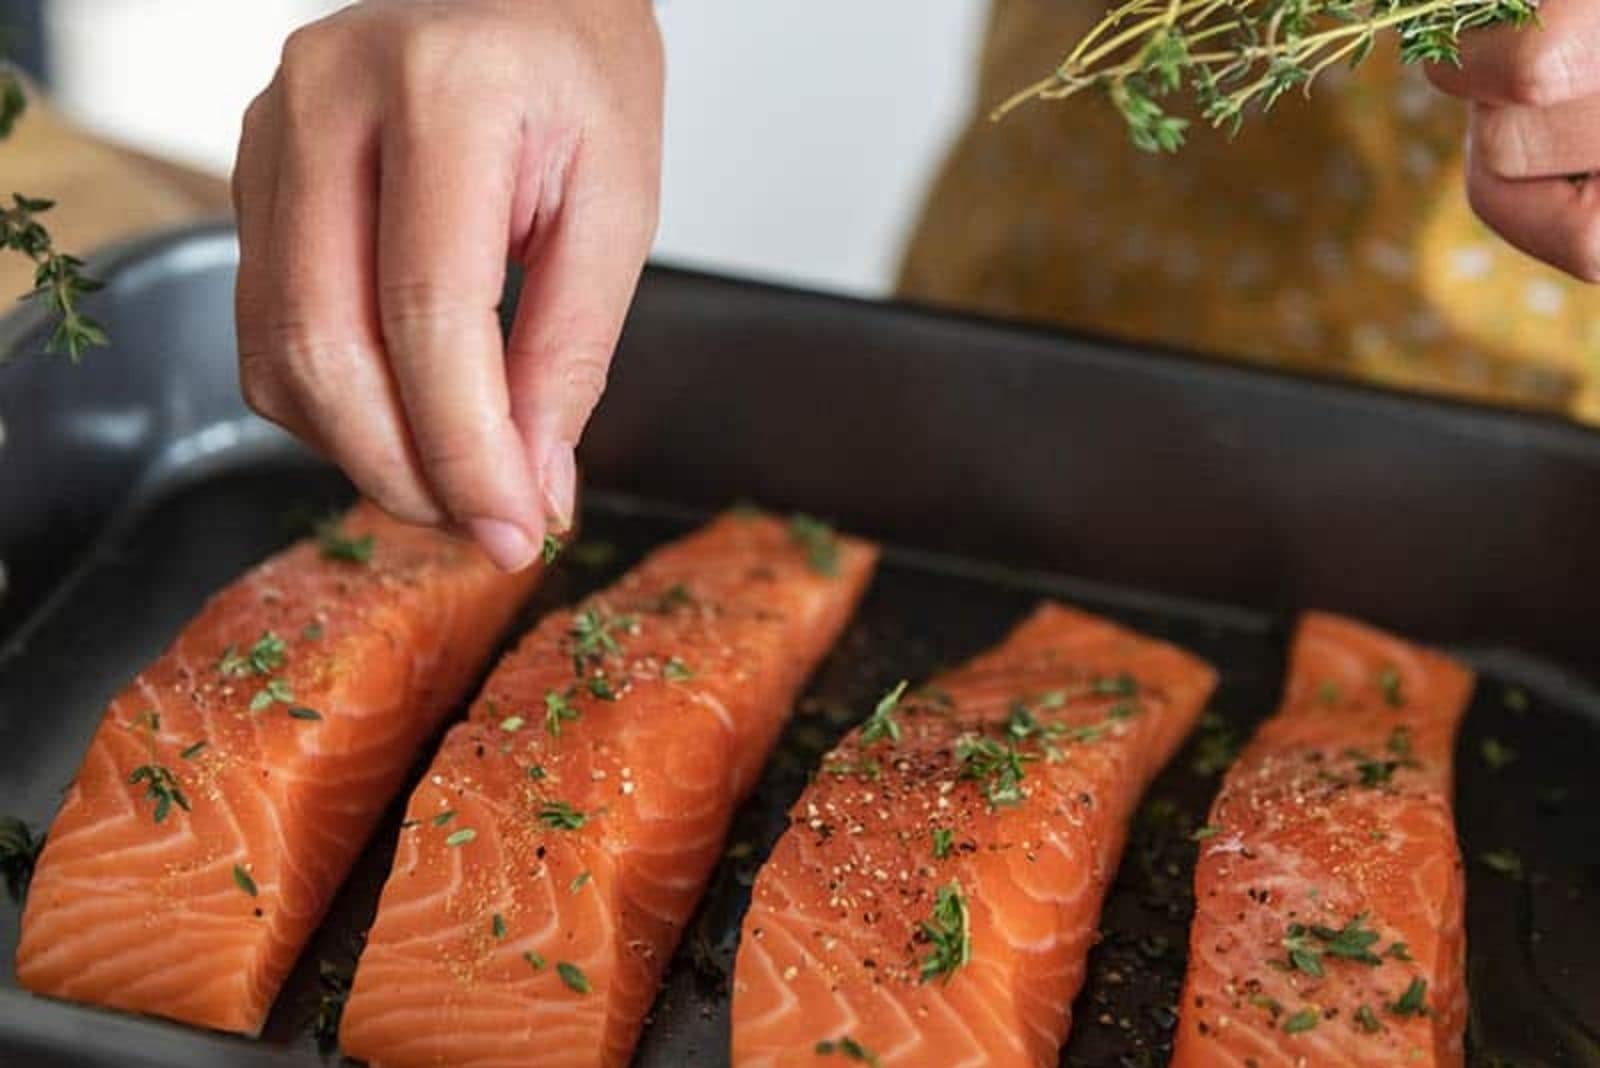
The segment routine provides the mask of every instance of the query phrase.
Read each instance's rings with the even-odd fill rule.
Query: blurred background
[[[667,135],[659,259],[866,295],[889,293],[904,240],[922,203],[922,192],[971,103],[984,0],[813,0],[805,4],[759,4],[720,0],[664,0],[658,5],[668,53]],[[0,0],[0,16],[13,58],[47,86],[61,117],[119,145],[221,176],[229,172],[243,108],[271,77],[283,39],[293,28],[345,5],[339,0]],[[14,182],[0,146],[0,185]]]

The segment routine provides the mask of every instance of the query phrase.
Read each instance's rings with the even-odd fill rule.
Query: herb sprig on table
[[[1108,13],[1068,52],[1050,75],[1018,91],[992,112],[998,120],[1029,101],[1061,99],[1089,89],[1104,92],[1121,114],[1137,147],[1151,152],[1175,152],[1183,145],[1190,120],[1169,111],[1169,98],[1190,96],[1202,118],[1212,125],[1236,131],[1251,108],[1268,109],[1290,90],[1308,91],[1318,75],[1335,66],[1358,66],[1370,53],[1381,35],[1394,35],[1404,62],[1458,62],[1461,36],[1469,30],[1498,24],[1525,25],[1537,17],[1537,0],[1126,0]]]
[[[38,219],[54,207],[54,202],[13,192],[9,206],[0,206],[0,248],[27,256],[35,265],[34,288],[27,297],[47,302],[57,322],[46,347],[49,353],[65,352],[75,363],[88,347],[107,344],[102,326],[82,313],[78,303],[83,296],[100,288],[99,282],[82,274],[83,261],[57,249],[47,228]],[[26,108],[27,98],[20,79],[14,72],[0,69],[0,141],[9,136]]]

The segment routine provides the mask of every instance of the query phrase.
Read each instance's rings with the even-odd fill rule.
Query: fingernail
[[[541,470],[542,491],[545,507],[552,521],[552,529],[559,534],[572,528],[576,486],[576,468],[573,449],[555,442],[549,449]]]
[[[517,526],[501,520],[488,518],[476,518],[467,521],[466,526],[473,539],[500,569],[510,572],[519,571],[531,564],[536,554],[536,548],[527,535]]]

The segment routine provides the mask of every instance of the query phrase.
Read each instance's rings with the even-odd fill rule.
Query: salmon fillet
[[[396,858],[355,976],[340,1030],[343,1052],[381,1066],[619,1066],[627,1063],[665,966],[720,854],[734,808],[753,784],[802,684],[844,627],[870,577],[877,551],[806,521],[731,514],[656,552],[611,588],[540,623],[494,670],[464,723],[452,729],[410,802]]]
[[[1456,662],[1359,623],[1326,615],[1308,615],[1297,629],[1282,708],[1261,729],[1226,776],[1205,828],[1196,875],[1196,905],[1174,1068],[1279,1068],[1393,1065],[1433,1068],[1462,1065],[1466,1011],[1463,871],[1452,818],[1452,757],[1455,735],[1472,689],[1473,675]]]
[[[855,1062],[892,1068],[1055,1066],[1096,931],[1101,902],[1117,865],[1129,822],[1142,791],[1194,724],[1216,682],[1212,668],[1174,647],[1064,606],[1046,603],[997,647],[908,697],[892,694],[832,752],[792,810],[790,826],[757,876],[734,969],[732,1054],[737,1068],[781,1068]]]
[[[17,980],[31,991],[235,1032],[257,1033],[288,970],[422,745],[474,680],[511,616],[536,581],[537,570],[505,576],[466,543],[389,520],[370,505],[358,505],[343,522],[266,560],[215,596],[158,659],[111,702],[50,830],[28,894],[16,962]]]

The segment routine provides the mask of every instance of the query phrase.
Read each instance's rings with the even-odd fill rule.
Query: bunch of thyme
[[[1123,0],[1075,45],[1050,75],[1019,91],[992,112],[996,121],[1031,100],[1061,99],[1089,89],[1104,91],[1125,120],[1135,146],[1150,152],[1175,152],[1183,145],[1189,121],[1168,111],[1167,98],[1188,91],[1203,119],[1214,126],[1236,131],[1251,107],[1265,111],[1292,88],[1307,92],[1319,74],[1338,63],[1356,67],[1368,56],[1381,34],[1395,34],[1404,62],[1459,62],[1461,35],[1470,30],[1498,24],[1523,25],[1536,19],[1539,0]]]
[[[83,261],[56,249],[50,233],[37,217],[54,207],[53,202],[13,192],[11,206],[0,207],[0,250],[9,250],[27,256],[35,265],[34,288],[27,296],[47,302],[57,322],[47,345],[47,352],[65,352],[75,363],[89,346],[106,344],[106,337],[101,326],[79,309],[80,298],[101,287],[97,281],[82,274]],[[12,71],[0,70],[0,139],[7,137],[26,108],[27,100],[19,78]]]

